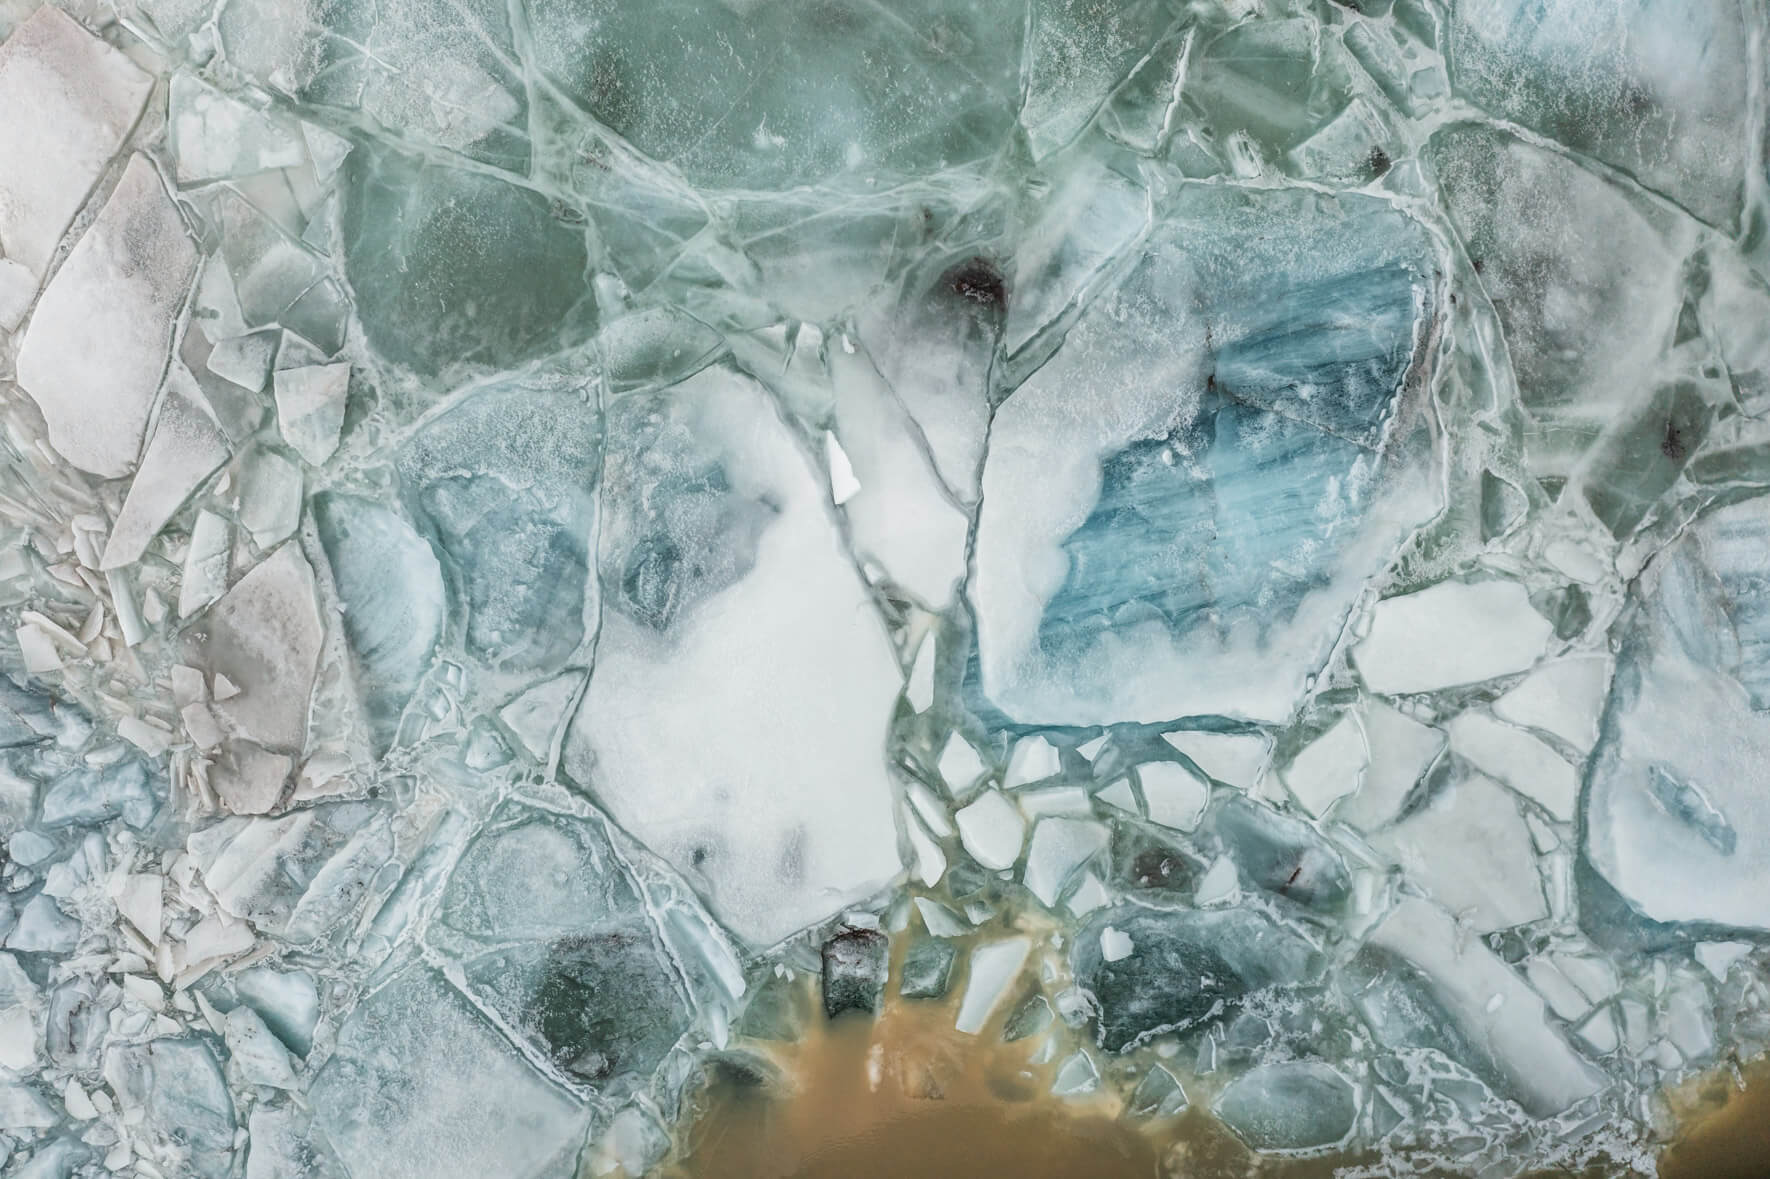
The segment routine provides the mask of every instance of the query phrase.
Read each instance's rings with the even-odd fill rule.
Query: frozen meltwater
[[[1360,4],[1040,0],[126,1],[0,6],[0,1173],[30,1179],[536,1179],[722,1171],[686,1130],[715,1077],[789,1094],[810,1023],[874,1032],[905,1012],[950,1026],[952,1052],[1013,1056],[1012,1090],[1161,1139],[1208,1118],[1255,1156],[1360,1158],[1384,1174],[1650,1168],[1672,1126],[1662,1093],[1770,1049],[1770,289],[1761,0],[1364,0]],[[868,1083],[924,1074],[880,1047]]]

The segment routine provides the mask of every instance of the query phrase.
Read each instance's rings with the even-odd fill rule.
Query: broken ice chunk
[[[527,1065],[440,974],[417,965],[364,998],[344,1023],[335,1052],[315,1077],[310,1094],[317,1124],[352,1169],[384,1179],[478,1179],[493,1174],[514,1179],[539,1179],[567,1172],[583,1141],[588,1113]]]
[[[1178,763],[1162,761],[1145,763],[1137,768],[1138,780],[1144,802],[1146,816],[1153,822],[1176,830],[1189,831],[1197,827],[1210,799],[1210,787]]]
[[[1599,717],[1610,682],[1610,661],[1603,655],[1571,656],[1545,664],[1493,703],[1495,716],[1517,725],[1537,729],[1560,738],[1582,753],[1589,751],[1597,739]]]
[[[231,557],[230,527],[223,517],[207,511],[200,511],[193,527],[179,591],[178,612],[181,618],[188,618],[219,598],[226,589]]]
[[[101,566],[105,571],[120,568],[136,562],[152,540],[202,482],[228,458],[228,442],[210,416],[199,405],[170,387],[164,396],[154,430],[104,550]]]
[[[343,628],[356,662],[357,686],[377,749],[383,752],[391,745],[401,716],[428,665],[447,618],[443,574],[431,546],[394,512],[368,499],[326,492],[313,497],[312,510],[336,592],[344,607]]]
[[[309,464],[321,467],[337,448],[343,424],[351,369],[348,363],[278,369],[273,376],[279,430],[285,440]]]
[[[1061,762],[1058,749],[1042,736],[1030,736],[1017,741],[1003,775],[1003,787],[1010,789],[1055,776],[1061,772]]]
[[[224,1035],[230,1063],[239,1069],[242,1077],[249,1084],[291,1091],[299,1087],[287,1050],[252,1007],[241,1004],[226,1016]]]
[[[1766,662],[1749,626],[1731,616],[1749,603],[1738,588],[1729,593],[1726,566],[1716,567],[1731,532],[1751,522],[1765,536],[1764,499],[1728,508],[1696,523],[1642,571],[1624,622],[1615,683],[1589,773],[1583,816],[1584,855],[1636,913],[1656,921],[1705,923],[1760,931],[1770,929],[1770,804],[1759,784],[1770,755],[1770,718],[1754,708],[1751,689]]]
[[[202,625],[189,641],[189,659],[214,674],[227,676],[241,691],[229,700],[216,699],[212,709],[235,734],[270,748],[299,751],[306,731],[308,703],[317,670],[323,631],[316,600],[313,572],[296,543],[284,545],[250,571],[205,616]]]
[[[276,452],[260,446],[247,453],[240,465],[240,494],[239,517],[259,549],[269,549],[293,534],[299,523],[302,501],[303,479],[299,466]]]
[[[138,117],[154,82],[121,51],[83,29],[75,20],[53,5],[41,5],[0,44],[0,110],[8,111],[0,130],[0,237],[6,258],[29,270],[34,284],[44,276],[62,235]]]
[[[1315,969],[1316,951],[1302,936],[1249,908],[1208,912],[1148,909],[1131,904],[1095,913],[1075,935],[1070,956],[1077,983],[1093,995],[1097,1009],[1093,1017],[1100,1046],[1120,1054],[1163,1032],[1182,1030],[1266,987],[1300,982]],[[1109,928],[1130,942],[1129,953],[1116,953],[1103,935]]]
[[[1413,593],[1384,599],[1377,604],[1369,634],[1354,649],[1352,659],[1370,689],[1385,694],[1408,694],[1483,681],[1530,669],[1552,636],[1552,625],[1532,608],[1525,586],[1505,579],[1470,582],[1447,581]]]
[[[1195,839],[1206,844],[1213,842],[1235,861],[1241,879],[1277,897],[1322,913],[1337,913],[1351,896],[1351,884],[1344,860],[1334,846],[1306,822],[1239,795],[1220,796],[1211,805]]]
[[[1605,1079],[1548,1025],[1544,1002],[1511,968],[1477,940],[1462,935],[1451,916],[1426,901],[1404,898],[1379,924],[1350,970],[1339,975],[1340,983],[1379,1041],[1392,1048],[1431,1048],[1442,1052],[1515,1099],[1534,1116],[1550,1117],[1602,1089]]]
[[[170,351],[172,327],[195,271],[198,256],[177,209],[145,155],[134,155],[98,217],[56,272],[30,320],[17,359],[17,380],[42,410],[51,445],[74,466],[109,479],[133,470]]]
[[[1473,709],[1456,717],[1448,727],[1452,751],[1519,793],[1539,803],[1560,821],[1572,820],[1579,783],[1576,771],[1543,742]]]
[[[1549,912],[1537,870],[1529,831],[1512,796],[1492,779],[1477,773],[1466,773],[1438,786],[1425,804],[1393,826],[1370,837],[1373,846],[1393,857],[1406,870],[1407,878],[1464,919],[1478,932],[1488,932],[1538,920]],[[1456,855],[1445,854],[1454,846]]]
[[[1357,794],[1341,799],[1334,809],[1334,819],[1369,832],[1397,818],[1412,791],[1448,744],[1444,733],[1415,720],[1382,701],[1367,701],[1360,713],[1370,759]]]
[[[1053,907],[1077,872],[1094,857],[1106,849],[1110,836],[1106,826],[1093,821],[1062,818],[1042,818],[1033,829],[1023,880],[1027,888],[1048,908]]]
[[[1095,299],[1052,357],[1017,388],[996,414],[985,468],[972,585],[983,686],[990,700],[1018,722],[1078,724],[1167,721],[1190,714],[1285,718],[1367,579],[1435,501],[1422,466],[1384,443],[1432,313],[1434,254],[1422,227],[1381,201],[1199,186],[1189,189],[1116,289]]]
[[[502,670],[557,671],[581,644],[596,604],[588,547],[594,528],[602,422],[586,401],[582,375],[549,371],[499,381],[468,393],[416,433],[397,459],[403,497],[412,517],[451,570],[450,587],[457,609],[465,611],[465,644],[471,653]]]
[[[612,518],[604,521],[599,565],[607,602],[590,683],[564,743],[563,764],[626,828],[697,883],[724,924],[747,941],[768,945],[869,895],[901,871],[889,777],[879,751],[903,679],[895,652],[840,541],[820,479],[761,388],[727,368],[708,368],[661,396],[635,394],[615,402],[610,414],[607,481]],[[675,783],[666,799],[655,788],[660,780]]]
[[[294,129],[234,97],[218,91],[182,69],[172,77],[169,88],[168,134],[180,184],[245,176],[271,169],[296,167],[306,159],[301,139]]]
[[[1370,760],[1364,732],[1354,714],[1348,712],[1323,734],[1303,749],[1280,774],[1286,786],[1311,815],[1321,817],[1338,799],[1359,789]]]
[[[1270,755],[1272,741],[1261,733],[1222,733],[1203,731],[1180,731],[1162,734],[1163,740],[1214,780],[1245,790],[1251,790],[1257,783]]]
[[[537,684],[525,690],[514,698],[499,711],[499,718],[529,753],[538,761],[547,761],[556,738],[586,678],[582,671],[573,671]]]
[[[983,775],[986,767],[976,750],[967,740],[955,731],[949,737],[939,758],[938,769],[942,782],[950,794],[956,798],[965,796]]]
[[[955,1028],[963,1034],[976,1035],[982,1030],[1019,975],[1031,950],[1031,941],[1023,936],[981,944],[971,951],[968,966],[968,979],[955,1021]]]
[[[956,812],[954,817],[963,846],[984,867],[997,870],[1011,868],[1019,857],[1025,833],[1025,820],[1012,802],[1000,791],[991,789],[984,792],[972,803]]]
[[[104,1058],[104,1077],[125,1110],[142,1110],[143,1116],[137,1131],[148,1158],[155,1159],[166,1173],[183,1172],[206,1179],[221,1179],[229,1173],[233,1156],[235,1112],[221,1069],[208,1045],[198,1038],[177,1038],[111,1046]]]
[[[191,835],[187,843],[206,886],[226,912],[252,923],[263,931],[305,944],[329,932],[360,903],[368,883],[393,854],[393,836],[385,804],[344,801],[301,810],[277,818],[241,817],[226,819]]]
[[[879,930],[850,927],[842,930],[825,942],[822,948],[822,994],[825,1013],[831,1019],[851,1010],[870,1015],[877,1012],[889,969],[889,941]]]
[[[1351,1135],[1358,1113],[1357,1094],[1351,1082],[1336,1069],[1321,1061],[1299,1060],[1261,1065],[1235,1079],[1219,1096],[1215,1109],[1219,1118],[1249,1146],[1260,1152],[1307,1152],[1337,1146]]]

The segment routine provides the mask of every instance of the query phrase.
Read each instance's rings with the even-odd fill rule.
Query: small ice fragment
[[[969,961],[969,977],[955,1022],[956,1031],[974,1036],[981,1031],[1020,973],[1031,949],[1031,940],[1022,936],[979,945],[972,951]]]
[[[559,728],[585,679],[583,671],[571,671],[528,688],[513,699],[500,710],[499,718],[536,760],[545,761],[548,757]]]
[[[220,597],[225,590],[231,555],[230,526],[223,517],[207,511],[200,511],[193,527],[179,591],[178,612],[181,618],[190,617]]]
[[[260,392],[269,378],[277,343],[277,334],[273,331],[261,331],[224,338],[216,343],[204,363],[209,372],[253,393]]]
[[[1525,586],[1509,580],[1487,580],[1467,583],[1447,581],[1416,592],[1382,600],[1377,605],[1369,633],[1355,648],[1351,658],[1370,689],[1383,694],[1409,694],[1483,681],[1530,669],[1552,636],[1553,626],[1531,606]]]
[[[1743,942],[1704,942],[1696,945],[1694,955],[1699,964],[1716,979],[1724,981],[1732,966],[1752,951],[1752,944]]]
[[[1333,726],[1303,749],[1280,774],[1285,785],[1311,815],[1321,817],[1339,799],[1358,790],[1370,760],[1365,736],[1354,714],[1349,712],[1341,717]]]
[[[302,505],[302,473],[296,465],[275,452],[260,449],[245,463],[241,481],[239,519],[251,534],[253,543],[261,549],[268,549],[293,534],[299,523]]]
[[[1564,822],[1572,820],[1579,787],[1578,772],[1543,742],[1473,709],[1458,716],[1448,726],[1452,749],[1469,762],[1521,794],[1543,805],[1555,818]]]
[[[1372,831],[1392,821],[1400,812],[1410,793],[1443,751],[1448,741],[1444,733],[1410,718],[1387,703],[1367,700],[1360,716],[1370,758],[1360,788],[1354,795],[1341,799],[1334,809],[1334,818],[1364,831]]]
[[[914,903],[929,933],[938,937],[957,937],[969,932],[970,927],[959,919],[950,909],[938,902],[926,897],[917,897]]]
[[[1223,903],[1231,903],[1238,899],[1240,894],[1238,870],[1232,858],[1226,855],[1217,858],[1199,880],[1194,892],[1194,903],[1200,907]]]
[[[1152,822],[1181,831],[1190,831],[1196,828],[1210,799],[1210,788],[1179,764],[1171,762],[1153,762],[1140,765],[1137,771],[1148,817]]]
[[[1085,1096],[1098,1089],[1100,1082],[1099,1072],[1091,1057],[1085,1051],[1078,1051],[1063,1061],[1059,1066],[1052,1085],[1052,1094],[1061,1097]]]
[[[987,769],[974,747],[955,731],[949,738],[939,759],[937,768],[944,783],[955,798],[965,796]]]
[[[1134,952],[1134,943],[1129,934],[1108,925],[1103,928],[1100,935],[1101,953],[1106,962],[1116,962],[1128,957]]]
[[[351,367],[348,363],[279,369],[273,376],[279,429],[284,439],[309,465],[322,466],[337,449],[344,420]]]
[[[1094,821],[1063,818],[1043,818],[1034,826],[1022,882],[1046,907],[1054,907],[1067,885],[1081,867],[1105,850],[1110,840],[1110,834],[1104,825]]]
[[[249,1084],[284,1090],[293,1090],[300,1088],[287,1050],[252,1007],[242,1003],[227,1014],[224,1032],[230,1063],[239,1069],[244,1080]]]
[[[155,874],[132,874],[121,878],[113,895],[119,911],[150,943],[157,943],[161,935],[163,879]]]
[[[1272,743],[1262,734],[1231,734],[1201,731],[1179,731],[1162,734],[1163,740],[1177,751],[1192,761],[1211,778],[1243,790],[1251,790],[1257,783],[1270,755]]]
[[[1121,778],[1097,793],[1096,797],[1111,806],[1133,815],[1141,814],[1141,810],[1131,786],[1129,779]]]
[[[926,887],[934,887],[943,877],[947,868],[946,854],[930,835],[921,821],[913,813],[905,816],[905,825],[915,860],[914,874]]]
[[[992,789],[985,792],[974,802],[957,812],[955,817],[963,846],[984,867],[1000,870],[1011,867],[1019,857],[1025,832],[1025,821],[1016,807],[1000,791]]]
[[[1494,702],[1493,711],[1501,720],[1547,732],[1564,740],[1581,752],[1589,752],[1598,737],[1598,721],[1609,685],[1610,661],[1602,655],[1570,656],[1542,666]]]
[[[42,410],[51,446],[75,467],[108,479],[133,471],[169,355],[173,326],[199,259],[178,210],[148,158],[136,154],[96,220],[55,273],[31,317],[16,363],[17,380]]]
[[[1043,737],[1031,736],[1022,739],[1015,745],[1004,774],[1003,786],[1010,789],[1055,776],[1061,772],[1061,763],[1058,750]]]
[[[861,485],[856,478],[848,456],[833,432],[826,431],[824,436],[826,456],[829,471],[833,502],[839,506],[845,503],[861,490]]]
[[[919,782],[911,781],[905,783],[905,791],[908,801],[926,825],[932,834],[940,838],[948,838],[954,834],[954,829],[945,807],[928,788]]]

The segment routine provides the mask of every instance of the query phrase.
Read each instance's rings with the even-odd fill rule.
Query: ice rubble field
[[[0,575],[8,636],[0,646],[0,1169],[15,1178],[519,1179],[655,1167],[709,1060],[784,1035],[782,995],[812,974],[830,1012],[878,1007],[895,945],[905,999],[948,999],[959,1034],[1037,1041],[1054,1089],[1157,1120],[1202,1103],[1257,1152],[1357,1151],[1382,1175],[1428,1168],[1491,1176],[1595,1155],[1650,1170],[1664,1083],[1766,1050],[1770,875],[1770,309],[1763,6],[1722,0],[695,0],[144,0],[0,1]]]

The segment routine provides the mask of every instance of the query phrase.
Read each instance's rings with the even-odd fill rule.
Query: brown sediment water
[[[777,1083],[748,1075],[715,1080],[665,1177],[671,1179],[1172,1179],[1259,1174],[1264,1179],[1327,1179],[1337,1160],[1258,1160],[1207,1112],[1197,1109],[1151,1123],[1127,1117],[1107,1090],[1077,1100],[1049,1095],[1058,1062],[1035,1060],[1044,1036],[1003,1044],[999,1032],[1011,1003],[975,1038],[954,1030],[957,994],[943,1002],[901,1000],[893,988],[877,1019],[849,1015],[830,1021],[816,1010],[795,1042],[747,1044],[779,1071]],[[814,988],[808,985],[804,1006],[815,1008]]]
[[[1053,1097],[1048,1091],[1057,1064],[1034,1060],[1043,1037],[1003,1044],[998,1033],[1005,1010],[976,1038],[953,1029],[955,1002],[920,1002],[891,997],[876,1020],[850,1015],[828,1022],[816,1008],[815,986],[808,980],[803,1002],[809,1017],[798,1040],[746,1045],[776,1073],[772,1081],[740,1069],[712,1083],[665,1179],[1243,1179],[1325,1179],[1355,1160],[1343,1156],[1297,1160],[1257,1159],[1203,1108],[1151,1123],[1127,1117],[1107,1091],[1078,1100]],[[1661,1179],[1767,1179],[1770,1175],[1770,1062],[1761,1061],[1739,1073],[1720,1069],[1665,1094],[1680,1130],[1661,1161]],[[1545,1174],[1611,1179],[1628,1173],[1600,1165]]]
[[[1661,1179],[1763,1179],[1770,1174],[1770,1060],[1759,1059],[1736,1074],[1725,1069],[1691,1081],[1666,1095],[1681,1130],[1661,1159]]]

